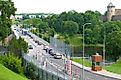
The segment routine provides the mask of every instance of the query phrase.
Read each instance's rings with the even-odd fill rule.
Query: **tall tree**
[[[79,29],[79,27],[77,23],[72,21],[64,21],[62,28],[63,33],[71,35],[73,35],[77,33]]]
[[[11,15],[15,15],[16,7],[15,9],[14,4],[11,0],[7,0],[3,1],[5,0],[0,0],[0,14],[1,12],[0,19],[0,40],[4,40],[5,37],[7,37],[7,34],[10,34],[10,28],[12,23],[11,18],[10,20]]]
[[[107,55],[111,57],[112,59],[117,60],[121,55],[121,31],[114,31],[112,32],[107,35],[106,44],[106,49]]]

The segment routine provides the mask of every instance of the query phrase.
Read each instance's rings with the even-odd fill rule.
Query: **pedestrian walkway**
[[[95,74],[103,76],[117,79],[121,80],[121,75],[109,72],[105,70],[99,71],[92,71],[90,67],[86,67],[84,66],[83,68],[85,68],[83,69],[91,72]],[[73,61],[72,60],[72,64],[73,64],[81,68],[83,67],[82,66],[82,65]]]

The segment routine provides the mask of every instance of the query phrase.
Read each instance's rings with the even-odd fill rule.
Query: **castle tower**
[[[115,15],[115,6],[110,2],[108,6],[107,7],[107,21],[111,21],[113,15]]]

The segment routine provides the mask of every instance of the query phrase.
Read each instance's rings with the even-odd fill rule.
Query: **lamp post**
[[[104,29],[104,33],[103,46],[103,69],[105,66],[105,47],[106,39],[106,35],[105,32],[106,34],[105,30],[106,30],[104,25],[103,24]]]
[[[92,23],[85,23],[83,26],[83,49],[82,62],[82,80],[84,80],[84,58],[85,48],[84,47],[85,45],[84,40],[85,42],[84,37],[85,32],[84,29],[85,31],[85,26],[90,24]]]
[[[0,17],[2,13],[1,12],[0,10]]]

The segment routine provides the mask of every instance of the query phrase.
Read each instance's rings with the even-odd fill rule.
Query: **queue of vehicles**
[[[27,36],[26,35],[30,37],[32,40],[33,38],[33,41],[39,45],[44,45],[45,46],[43,50],[47,51],[45,52],[47,53],[54,57],[56,59],[62,59],[62,54],[59,53],[54,51],[53,49],[45,45],[41,42],[35,38],[30,34],[29,35],[29,30],[24,28],[25,29],[21,29],[13,28],[15,30],[22,33],[23,36]],[[33,49],[33,46],[30,44],[28,44],[28,49]]]
[[[42,43],[33,37],[25,30],[21,31],[24,32],[21,34],[26,35],[28,35],[32,40],[33,38],[33,41],[39,45],[44,45],[45,46],[43,50],[47,51],[45,52],[51,55],[56,59],[62,59],[62,54],[61,54],[57,52],[53,52],[55,51],[51,48],[47,46],[46,46]],[[32,45],[28,45],[28,49],[33,49],[33,46]]]

